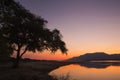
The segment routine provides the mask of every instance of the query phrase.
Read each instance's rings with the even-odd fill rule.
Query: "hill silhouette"
[[[66,61],[88,61],[101,60],[120,60],[120,54],[109,54],[102,52],[96,52],[94,53],[87,53],[83,55],[76,57],[71,58]]]

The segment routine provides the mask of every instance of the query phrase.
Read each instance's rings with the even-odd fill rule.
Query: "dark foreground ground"
[[[57,80],[55,79],[54,79],[50,76],[47,74],[51,71],[61,66],[67,65],[70,64],[74,64],[76,63],[81,65],[82,66],[90,68],[105,68],[112,65],[115,66],[120,66],[120,62],[87,62],[89,61],[85,62],[67,62],[51,61],[21,61],[20,67],[17,69],[13,69],[12,66],[13,64],[10,62],[3,62],[1,63],[0,61],[0,80]]]
[[[54,79],[50,76],[47,74],[54,69],[55,69],[63,65],[66,65],[70,63],[61,62],[53,61],[30,61],[28,62],[21,62],[20,67],[17,69],[13,69],[11,68],[12,64],[13,63],[8,62],[10,63],[0,63],[0,80],[56,80]]]

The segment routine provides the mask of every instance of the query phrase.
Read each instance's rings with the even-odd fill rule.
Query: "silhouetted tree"
[[[62,41],[62,35],[61,35],[59,30],[55,29],[51,31],[52,30],[47,29],[45,23],[46,25],[47,21],[40,17],[36,16],[35,15],[31,13],[23,7],[18,3],[13,0],[0,0],[0,27],[3,38],[6,40],[6,43],[8,47],[12,48],[14,54],[15,52],[16,54],[16,60],[14,64],[15,69],[16,68],[19,66],[19,62],[21,58],[26,52],[26,51],[30,51],[34,52],[38,51],[42,52],[44,50],[49,50],[54,53],[55,52],[59,49],[60,49],[62,53],[66,53],[67,51],[64,41]]]
[[[7,45],[7,43],[6,39],[3,38],[1,32],[0,30],[0,62],[2,62],[7,61],[7,62],[11,60],[10,54],[11,55],[13,51],[12,48]]]
[[[12,48],[7,45],[7,41],[3,38],[2,38],[0,34],[0,56],[10,56],[11,55],[13,51]]]

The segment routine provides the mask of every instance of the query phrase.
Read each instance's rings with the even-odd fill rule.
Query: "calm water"
[[[61,67],[50,72],[49,75],[50,75],[59,79],[59,80],[63,80],[61,78],[69,77],[69,80],[120,80],[120,66],[113,66],[101,67],[95,68],[97,67],[93,68],[95,67],[88,67],[90,68],[83,66],[82,66],[78,64],[69,64],[71,65],[61,66]]]

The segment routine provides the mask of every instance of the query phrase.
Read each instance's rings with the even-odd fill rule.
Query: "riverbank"
[[[70,64],[80,64],[82,66],[90,68],[104,68],[111,65],[120,66],[120,62],[68,62],[52,61],[21,61],[20,66],[18,69],[12,69],[11,67],[13,64],[9,62],[7,62],[1,63],[0,61],[0,80],[56,80],[54,79],[50,76],[49,77],[48,73],[57,68],[61,66],[67,65]]]
[[[59,62],[57,61],[30,61],[28,62],[21,62],[20,67],[17,69],[13,69],[11,68],[12,64],[13,63],[0,63],[0,80],[55,80],[50,76],[47,74],[54,69],[55,69],[63,65],[66,65],[70,63]]]

